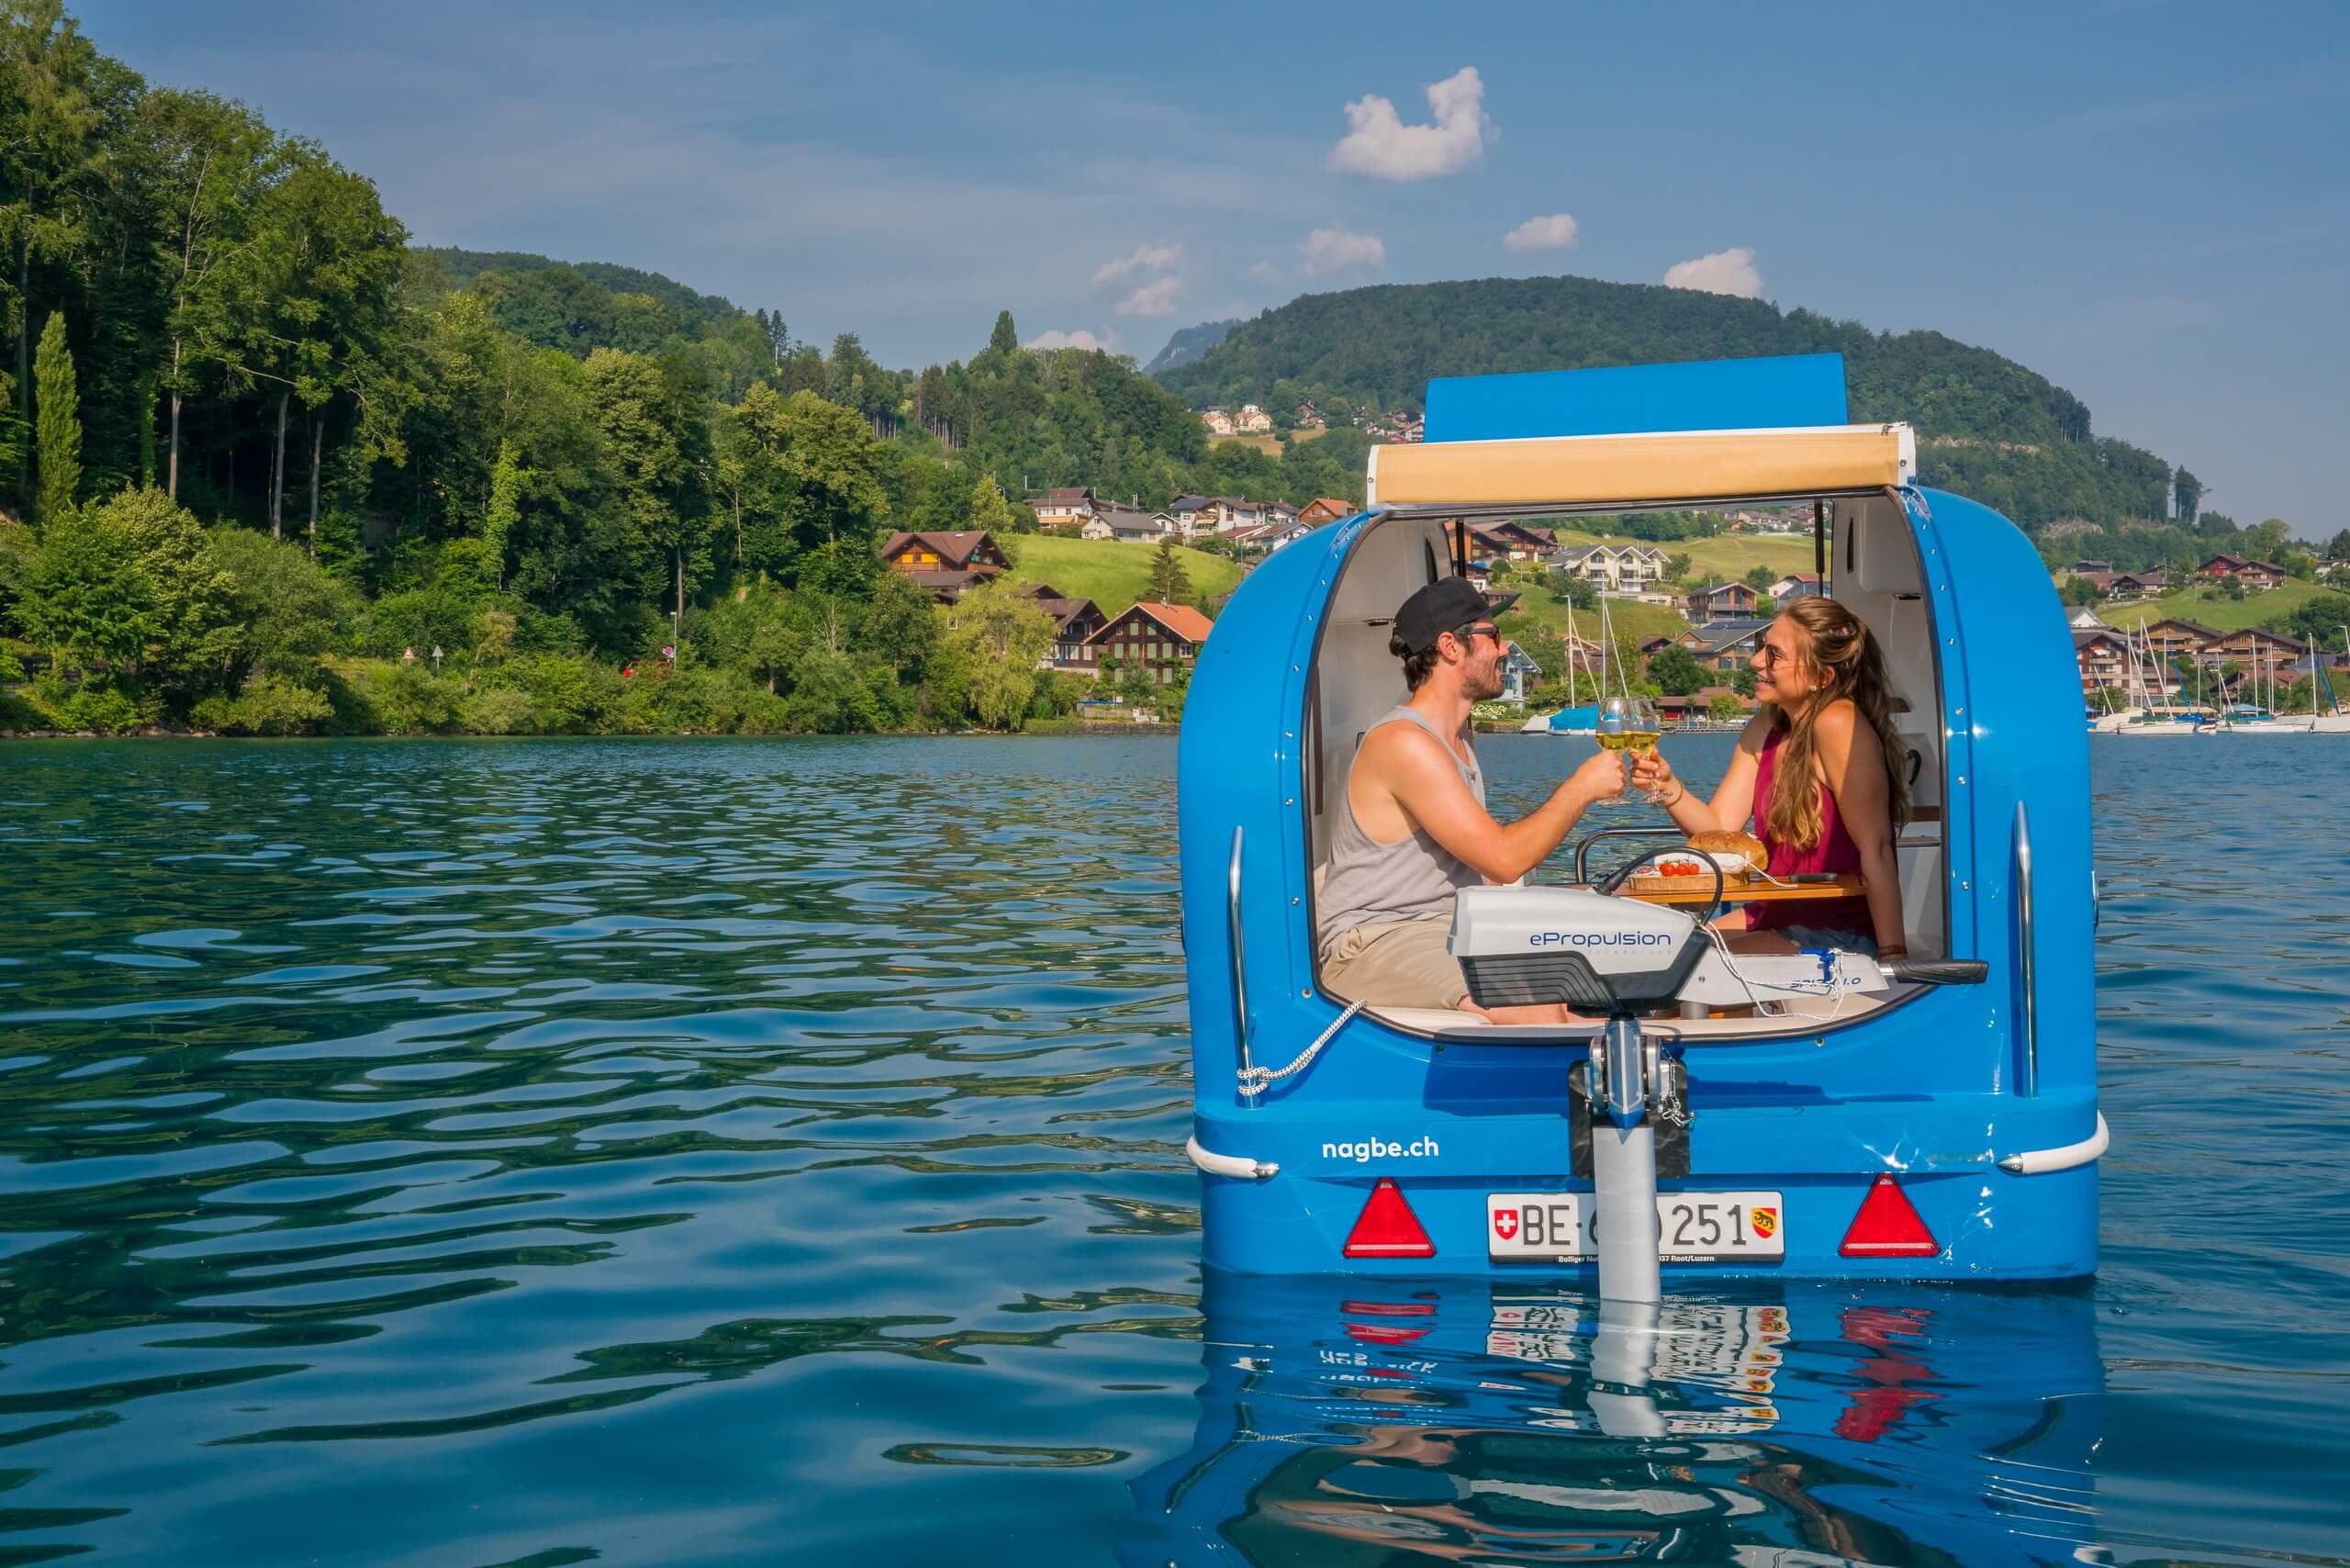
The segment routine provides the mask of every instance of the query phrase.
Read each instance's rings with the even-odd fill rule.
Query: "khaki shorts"
[[[1461,968],[1447,949],[1450,915],[1412,921],[1368,924],[1337,935],[1323,960],[1322,979],[1330,991],[1340,997],[1375,1006],[1452,1009],[1469,993]]]

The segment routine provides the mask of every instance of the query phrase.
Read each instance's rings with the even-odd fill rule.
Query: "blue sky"
[[[97,44],[157,80],[239,96],[372,177],[419,241],[627,263],[783,314],[800,338],[854,330],[888,364],[968,357],[1005,307],[1027,339],[1081,332],[1147,360],[1175,328],[1354,284],[1561,272],[1650,284],[1675,275],[1888,329],[1930,327],[2010,355],[2084,398],[2099,428],[2195,468],[2216,507],[2247,522],[2276,514],[2319,538],[2350,523],[2332,487],[2350,349],[2350,6],[2120,1],[1943,6],[691,6],[277,4],[96,0],[79,12]]]

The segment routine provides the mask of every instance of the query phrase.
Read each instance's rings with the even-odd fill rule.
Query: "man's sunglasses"
[[[1493,638],[1498,645],[1500,636],[1497,626],[1487,624],[1466,626],[1459,629],[1452,634],[1466,647],[1472,644],[1475,638],[1481,635]]]

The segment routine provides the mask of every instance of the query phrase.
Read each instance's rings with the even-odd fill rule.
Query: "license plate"
[[[1672,1263],[1785,1256],[1784,1210],[1779,1192],[1661,1193],[1656,1198],[1662,1260]],[[1489,1256],[1495,1259],[1583,1260],[1596,1257],[1596,1201],[1591,1193],[1489,1193],[1487,1200]]]

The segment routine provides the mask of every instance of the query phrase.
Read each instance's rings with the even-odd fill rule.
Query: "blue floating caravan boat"
[[[1322,528],[1258,566],[1229,602],[1196,665],[1179,751],[1181,857],[1206,1264],[1230,1272],[1595,1277],[1606,1295],[1650,1300],[1659,1287],[1744,1276],[2002,1281],[2083,1276],[2096,1268],[2097,1159],[2107,1142],[2095,1077],[2087,761],[2076,669],[2053,588],[2024,535],[1988,508],[1914,484],[1914,442],[1906,426],[1847,424],[1841,360],[1826,355],[1433,382],[1424,444],[1373,448],[1368,510]],[[1885,649],[1912,757],[1915,813],[1897,851],[1912,962],[1837,969],[1836,997],[1785,995],[1751,1016],[1657,1019],[1655,1008],[1688,993],[1617,994],[1608,1026],[1494,1027],[1467,1014],[1352,1006],[1322,986],[1314,941],[1316,881],[1360,734],[1404,695],[1386,622],[1407,594],[1449,570],[1446,520],[1817,500],[1835,597],[1863,616]],[[1472,890],[1481,911],[1654,910],[1552,886]],[[1601,1213],[1630,1217],[1592,1235]]]

